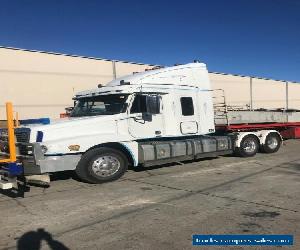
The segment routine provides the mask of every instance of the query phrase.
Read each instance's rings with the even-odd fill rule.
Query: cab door
[[[162,99],[160,95],[154,94],[136,94],[130,108],[130,112],[128,122],[128,126],[129,134],[135,138],[149,138],[160,137],[164,135],[164,127],[163,110]]]
[[[199,125],[197,117],[196,95],[191,93],[192,94],[181,96],[179,96],[179,105],[180,107],[178,111],[179,112],[178,116],[179,120],[180,131],[182,135],[188,135],[197,134],[199,130]]]

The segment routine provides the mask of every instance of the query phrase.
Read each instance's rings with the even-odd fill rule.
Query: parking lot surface
[[[249,249],[249,247],[192,247],[192,234],[294,234],[295,245],[286,249],[300,249],[300,141],[287,141],[277,154],[259,154],[253,158],[222,157],[199,160],[195,162],[178,163],[144,170],[129,170],[121,180],[110,183],[99,185],[87,184],[74,179],[70,173],[54,175],[50,188],[33,187],[21,197],[10,197],[10,193],[0,192],[0,249],[40,249],[82,249],[238,249]],[[253,249],[278,249],[275,247],[250,247]]]

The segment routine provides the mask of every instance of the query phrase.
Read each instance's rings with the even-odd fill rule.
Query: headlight
[[[44,154],[48,151],[48,149],[45,145],[41,145],[41,149]]]

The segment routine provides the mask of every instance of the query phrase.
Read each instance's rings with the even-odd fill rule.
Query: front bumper
[[[81,157],[81,154],[56,155],[48,155],[50,156],[44,154],[39,143],[17,143],[17,147],[19,145],[28,147],[29,155],[17,155],[17,161],[21,163],[23,167],[24,175],[30,175],[39,174],[69,170],[75,170],[76,167]],[[9,155],[6,153],[0,152],[0,155],[5,156]]]

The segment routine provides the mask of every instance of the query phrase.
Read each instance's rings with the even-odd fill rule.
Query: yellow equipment
[[[17,175],[19,175],[23,170],[21,163],[17,163],[17,155],[15,135],[14,129],[15,129],[18,123],[18,115],[16,115],[16,125],[15,125],[13,113],[13,106],[11,102],[7,102],[6,105],[7,127],[7,139],[8,147],[9,151],[8,158],[0,158],[0,173],[1,171],[0,180],[0,188],[3,189],[9,189],[15,187],[17,187]]]
[[[11,102],[7,102],[6,105],[7,124],[8,136],[9,157],[10,158],[4,159],[0,159],[0,164],[3,163],[12,163],[16,162],[16,146],[14,130],[15,127],[13,113],[13,106]],[[16,118],[16,123],[18,123],[18,121]]]

